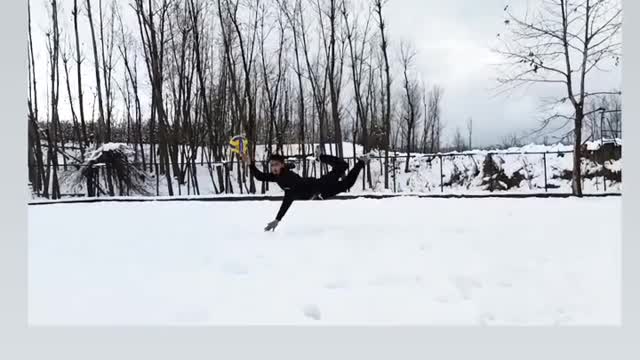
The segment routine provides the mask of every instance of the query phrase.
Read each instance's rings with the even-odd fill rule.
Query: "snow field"
[[[264,233],[262,229],[276,215],[279,201],[64,204],[29,207],[29,321],[31,325],[400,325],[615,325],[620,323],[621,198],[547,199],[434,199],[396,198],[381,200],[360,199],[295,203],[275,233]]]

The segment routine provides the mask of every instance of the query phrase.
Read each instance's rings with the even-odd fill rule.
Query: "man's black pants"
[[[320,155],[320,161],[332,167],[331,170],[319,179],[319,187],[317,192],[321,195],[322,199],[326,199],[348,190],[355,184],[359,175],[365,164],[363,161],[358,161],[354,167],[346,175],[344,175],[348,167],[347,162],[340,158],[328,155]]]

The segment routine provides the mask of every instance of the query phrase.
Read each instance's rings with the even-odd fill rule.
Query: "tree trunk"
[[[580,197],[583,195],[582,188],[582,176],[581,172],[582,154],[582,126],[584,115],[583,109],[581,107],[577,110],[574,124],[575,128],[574,129],[574,153],[573,162],[572,185],[573,194]]]
[[[386,77],[386,95],[385,93],[386,106],[383,111],[383,122],[385,134],[384,144],[385,146],[385,189],[389,189],[389,157],[390,141],[391,123],[390,119],[391,113],[391,87],[390,68],[388,56],[388,47],[385,30],[385,25],[382,13],[382,0],[376,0],[376,10],[378,14],[381,39],[381,46],[384,63],[384,73]]]
[[[73,16],[74,20],[74,28],[76,52],[76,63],[78,91],[79,115],[80,115],[81,137],[79,141],[81,149],[82,159],[84,161],[84,147],[89,147],[86,125],[84,112],[84,108],[81,65],[82,63],[82,55],[80,49],[80,43],[78,27],[78,11],[77,0],[74,0]]]
[[[104,128],[105,114],[103,102],[101,81],[100,72],[100,59],[98,55],[97,43],[93,21],[91,4],[91,0],[86,0],[86,8],[90,26],[94,59],[94,65],[96,80],[96,93],[98,98],[99,110],[98,127],[96,137],[97,146],[101,145],[105,141],[104,132]]]

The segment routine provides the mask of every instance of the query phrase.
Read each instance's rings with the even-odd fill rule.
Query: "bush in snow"
[[[456,185],[465,187],[467,189],[471,187],[473,181],[480,173],[480,172],[474,160],[470,166],[462,161],[455,161],[455,159],[448,175],[449,176],[445,175],[445,179],[443,179],[443,185],[445,186],[452,187]]]
[[[593,162],[600,164],[602,164],[607,161],[613,161],[620,160],[622,157],[621,146],[622,148],[621,142],[617,140],[612,140],[607,142],[601,143],[600,141],[589,143],[583,144],[583,156]]]
[[[494,155],[489,153],[485,158],[483,164],[483,175],[482,184],[485,190],[494,191],[501,191],[516,187],[519,187],[521,182],[527,178],[520,172],[524,169],[522,167],[512,172],[512,176],[508,176],[505,172],[503,165],[505,162],[501,157],[494,157]]]
[[[78,167],[79,169],[71,175],[74,188],[82,188],[86,185],[87,196],[94,196],[97,194],[106,194],[114,196],[117,190],[120,195],[128,195],[131,193],[142,195],[150,195],[148,180],[149,176],[143,171],[137,168],[132,159],[134,152],[127,144],[108,143],[101,146],[89,153],[84,163]]]
[[[621,140],[617,139],[602,143],[599,141],[585,143],[582,148],[583,152],[582,165],[584,179],[592,179],[598,177],[603,177],[610,181],[617,182],[621,182],[621,172],[622,168],[621,161]],[[558,174],[552,177],[565,180],[570,180],[572,173],[571,168],[559,169]]]

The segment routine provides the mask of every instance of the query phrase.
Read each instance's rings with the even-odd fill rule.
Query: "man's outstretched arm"
[[[275,230],[279,223],[282,219],[290,207],[294,200],[293,196],[290,193],[286,192],[275,220],[269,223],[265,229],[265,231],[270,231]]]
[[[252,160],[249,166],[251,173],[258,181],[267,182],[275,182],[276,180],[274,175],[270,173],[266,173],[262,172],[256,167],[254,162]]]
[[[253,177],[262,182],[275,182],[276,180],[274,175],[270,173],[265,173],[259,170],[255,165],[255,161],[252,156],[250,159],[249,154],[242,154],[242,160],[249,163],[249,168],[251,173]]]
[[[276,220],[281,221],[282,219],[285,215],[293,202],[294,201],[293,196],[286,192],[283,201],[279,210],[276,217]]]

